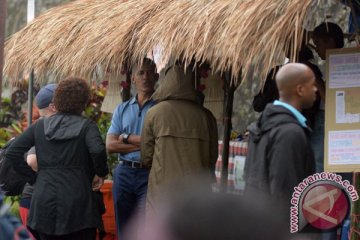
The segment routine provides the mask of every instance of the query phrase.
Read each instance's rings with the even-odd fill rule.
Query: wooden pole
[[[33,107],[33,97],[34,77],[34,70],[32,70],[29,77],[28,86],[28,112],[27,117],[28,127],[32,125]]]
[[[5,36],[6,24],[7,6],[6,0],[0,0],[0,100],[2,96],[2,90],[3,76],[4,58],[4,46]]]
[[[234,93],[236,89],[234,85],[231,81],[231,75],[229,71],[225,73],[224,86],[224,119],[223,117],[224,125],[223,147],[222,150],[222,163],[221,180],[221,184],[220,191],[224,193],[227,193],[228,171],[229,146],[229,145],[231,133],[232,125],[231,121],[233,108]]]

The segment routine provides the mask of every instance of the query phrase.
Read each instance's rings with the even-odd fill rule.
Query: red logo
[[[349,207],[349,205],[346,194],[340,189],[332,184],[319,184],[311,188],[304,196],[302,203],[302,211],[305,219],[313,226],[319,229],[330,229],[342,223],[347,214]]]

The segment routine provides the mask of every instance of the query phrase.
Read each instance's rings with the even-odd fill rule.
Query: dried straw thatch
[[[188,0],[186,1],[177,1],[152,16],[134,38],[136,40],[133,58],[137,59],[144,52],[149,51],[160,44],[163,48],[163,57],[168,58],[171,54],[174,58],[183,57],[190,62],[193,56],[199,61],[208,60],[215,71],[232,70],[233,78],[237,76],[242,66],[246,76],[254,66],[255,73],[264,75],[273,65],[284,61],[284,53],[293,41],[292,58],[295,51],[300,45],[300,40],[302,36],[302,27],[306,12],[310,6],[312,0],[242,0],[235,1],[231,0],[214,0],[210,1],[200,0]]]
[[[51,71],[63,75],[76,75],[88,77],[95,71],[97,65],[113,68],[120,68],[123,61],[129,59],[136,61],[155,48],[161,46],[163,50],[163,57],[167,58],[171,56],[177,58],[182,57],[190,63],[192,57],[199,61],[206,60],[210,62],[214,71],[232,70],[232,75],[235,79],[242,67],[245,76],[254,71],[261,78],[273,65],[284,61],[284,51],[293,43],[291,48],[293,53],[299,47],[302,36],[302,27],[306,12],[311,6],[312,0],[161,0],[149,0],[145,1],[131,0],[126,1],[112,0],[101,1],[93,0],[79,0],[51,10],[11,37],[6,44],[5,73],[9,76],[15,77],[22,72],[34,68],[38,76],[47,71]]]
[[[61,76],[74,75],[88,78],[102,65],[104,70],[119,71],[122,66],[123,60],[128,57],[128,48],[135,30],[139,28],[138,24],[142,23],[168,2],[167,0],[130,1],[108,0],[104,1],[92,0],[78,0],[52,9],[37,18],[23,29],[15,34],[6,42],[5,53],[5,73],[14,80],[24,72],[34,69],[38,80],[43,78],[48,70]]]

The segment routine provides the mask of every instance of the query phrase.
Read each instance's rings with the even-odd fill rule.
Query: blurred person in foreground
[[[95,191],[99,191],[108,172],[106,150],[98,128],[95,122],[81,116],[88,102],[91,90],[85,80],[77,78],[69,78],[60,82],[55,91],[53,102],[58,113],[47,118],[40,119],[17,138],[5,154],[13,163],[14,169],[20,174],[28,178],[30,184],[35,184],[27,224],[39,234],[41,240],[62,239],[96,239],[96,228],[101,228],[101,218],[98,200]],[[38,169],[36,174],[21,157],[33,146],[35,145]]]
[[[160,201],[153,204],[157,214],[151,216],[137,238],[133,228],[128,229],[128,239],[153,240],[236,240],[262,240],[266,239],[271,240],[285,240],[289,239],[289,232],[285,225],[277,215],[276,207],[270,206],[266,199],[245,199],[240,196],[217,193],[212,192],[209,186],[203,183],[205,179],[189,178],[184,181],[172,182],[161,194]]]

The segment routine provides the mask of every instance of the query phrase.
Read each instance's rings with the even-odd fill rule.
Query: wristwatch
[[[130,136],[130,134],[124,133],[123,135],[122,133],[123,141],[124,143],[129,144],[128,140]]]

